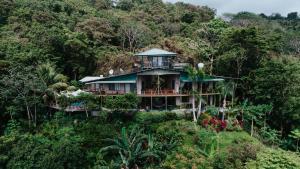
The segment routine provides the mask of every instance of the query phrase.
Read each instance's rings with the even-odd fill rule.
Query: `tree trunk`
[[[234,105],[234,94],[232,96],[231,103],[232,109]]]
[[[195,85],[193,82],[192,87],[192,93],[193,91],[192,100],[192,105],[193,119],[195,123],[197,120],[195,110],[195,96],[194,92],[195,86],[193,85]]]
[[[197,119],[199,118],[202,112],[202,82],[200,85],[200,89],[199,102],[198,108]]]
[[[213,69],[214,58],[212,57],[210,60],[210,75],[212,75]]]
[[[37,110],[36,105],[35,103],[34,109],[35,113],[34,111],[34,126],[36,126],[37,122],[37,112],[36,108]]]
[[[27,112],[28,120],[29,127],[31,127],[31,119],[29,107],[28,106],[26,101],[25,105],[26,103],[26,108]]]
[[[85,110],[87,119],[89,117],[88,112],[86,107]]]
[[[222,121],[224,121],[225,117],[226,101],[226,95],[223,100],[223,108],[222,117]]]
[[[244,110],[243,108],[241,112],[242,118],[242,123],[244,120]]]
[[[252,116],[251,125],[251,137],[253,137],[254,129],[254,120]]]

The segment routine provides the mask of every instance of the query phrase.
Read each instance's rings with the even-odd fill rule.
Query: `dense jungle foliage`
[[[300,19],[297,12],[291,12],[286,17],[279,14],[268,15],[243,12],[235,14],[226,14],[217,18],[215,10],[205,6],[197,6],[180,2],[173,4],[154,0],[0,0],[0,168],[92,168],[96,169],[111,168],[229,168],[300,168],[299,145],[300,133]],[[226,116],[226,123],[219,119],[214,107],[208,108],[195,124],[189,115],[166,112],[145,112],[131,113],[117,110],[137,108],[138,99],[133,95],[120,96],[115,100],[109,98],[103,103],[99,99],[89,95],[83,95],[76,99],[85,100],[86,109],[105,106],[114,109],[113,113],[104,111],[96,118],[83,114],[68,114],[62,111],[53,112],[46,105],[58,92],[66,90],[72,91],[83,86],[77,81],[82,77],[90,75],[107,75],[109,70],[116,67],[128,71],[132,70],[135,60],[134,53],[153,47],[161,48],[178,53],[177,61],[194,65],[203,61],[206,74],[221,76],[233,83],[235,92],[230,92],[227,86],[220,88],[220,93],[231,98],[231,104]],[[69,101],[62,97],[58,99],[63,106],[67,106]],[[243,116],[243,124],[237,121],[240,111]]]

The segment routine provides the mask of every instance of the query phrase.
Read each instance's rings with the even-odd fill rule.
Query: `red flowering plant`
[[[225,130],[227,126],[227,122],[216,118],[217,117],[213,117],[209,119],[207,118],[203,120],[202,121],[202,126],[206,128],[210,127],[211,128],[218,132],[221,131]]]

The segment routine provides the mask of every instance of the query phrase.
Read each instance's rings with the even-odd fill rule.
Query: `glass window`
[[[172,88],[174,91],[175,87],[175,80],[172,80]]]
[[[158,65],[159,67],[163,66],[162,59],[163,61],[162,57],[158,57],[157,59]]]
[[[114,91],[115,89],[115,84],[109,84],[108,86],[110,91]]]
[[[130,92],[135,92],[136,88],[136,84],[130,84]]]
[[[115,84],[115,90],[119,91],[120,89],[121,91],[121,85],[119,84]]]

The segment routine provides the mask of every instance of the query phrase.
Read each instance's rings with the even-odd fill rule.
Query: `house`
[[[167,109],[177,107],[186,108],[190,108],[192,103],[192,84],[201,95],[204,100],[202,104],[215,105],[220,105],[220,94],[215,89],[216,82],[224,80],[223,79],[205,75],[204,78],[198,78],[196,82],[191,80],[185,70],[186,63],[176,63],[175,61],[176,53],[171,52],[159,49],[152,49],[141,53],[136,54],[135,57],[138,57],[139,63],[138,69],[132,72],[116,75],[111,75],[107,77],[103,77],[84,81],[85,85],[85,90],[99,95],[104,97],[107,96],[113,96],[122,95],[128,93],[136,93],[141,99],[141,108],[156,109]]]

